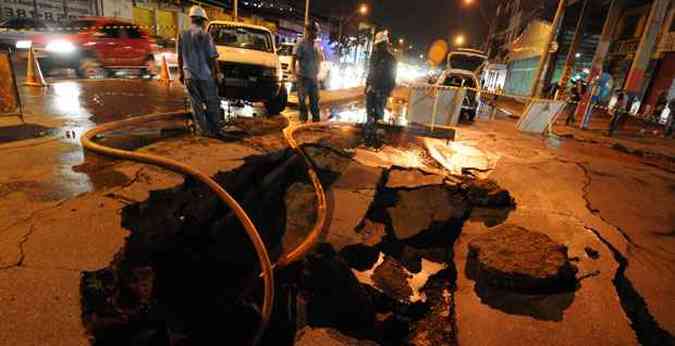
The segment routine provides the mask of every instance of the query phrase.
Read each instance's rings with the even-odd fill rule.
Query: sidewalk
[[[669,167],[675,166],[675,141],[671,138],[663,138],[662,133],[663,127],[652,124],[647,124],[641,119],[633,117],[626,117],[624,123],[615,133],[613,137],[608,137],[607,132],[611,118],[605,111],[596,111],[593,115],[588,129],[581,129],[576,126],[566,126],[565,121],[568,113],[561,114],[553,128],[556,135],[571,138],[577,141],[603,144],[613,149],[640,156],[657,156],[670,162]],[[516,118],[524,111],[527,105],[511,98],[500,96],[497,102],[497,106],[500,111],[507,113]],[[657,134],[652,133],[656,130]]]
[[[675,139],[664,137],[662,133],[663,127],[645,123],[642,119],[631,117],[626,117],[624,123],[615,133],[613,137],[608,137],[608,132],[609,124],[611,119],[609,115],[603,112],[595,112],[592,117],[588,129],[581,129],[575,126],[564,126],[566,115],[562,115],[554,127],[555,134],[562,136],[570,137],[582,142],[589,141],[606,144],[615,149],[625,151],[639,155],[648,154],[656,154],[661,155],[675,163]]]

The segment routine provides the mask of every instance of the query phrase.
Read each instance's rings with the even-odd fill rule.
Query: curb
[[[44,137],[19,140],[6,143],[0,144],[0,150],[13,150],[26,148],[33,147],[53,142],[57,142],[61,137],[60,135],[49,135]]]

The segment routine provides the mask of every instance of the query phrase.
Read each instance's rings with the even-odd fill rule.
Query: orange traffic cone
[[[170,72],[166,58],[166,56],[162,55],[162,61],[160,75],[160,80],[161,82],[170,83],[174,80],[173,79]]]
[[[36,56],[33,49],[29,49],[27,61],[27,73],[24,85],[29,86],[44,87],[48,86],[44,78]]]

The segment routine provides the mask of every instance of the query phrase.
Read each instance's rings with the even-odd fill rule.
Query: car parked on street
[[[156,70],[153,40],[141,29],[131,23],[104,17],[86,17],[69,22],[64,25],[64,30],[59,34],[36,37],[33,46],[36,50],[43,71],[48,71],[55,68],[71,68],[75,70],[79,77],[87,78],[101,76],[114,69],[140,69],[143,75],[154,75]]]
[[[487,56],[480,51],[471,49],[459,49],[449,53],[447,59],[447,68],[435,81],[435,85],[467,88],[465,97],[461,106],[460,119],[472,122],[475,118],[480,104],[480,95],[481,85],[477,76],[479,75],[481,70],[487,63]]]
[[[211,21],[207,29],[212,36],[219,55],[218,60],[221,71],[224,75],[223,83],[220,88],[220,96],[224,98],[254,102],[264,102],[268,115],[279,115],[286,107],[288,98],[287,91],[283,84],[283,74],[280,60],[276,50],[274,37],[271,31],[264,27],[239,22],[219,21]]]
[[[294,78],[292,66],[292,60],[293,56],[294,44],[290,43],[281,43],[278,49],[278,53],[280,61],[283,74],[283,78],[284,82],[293,82]]]
[[[440,86],[461,87],[468,88],[461,106],[460,119],[470,121],[474,120],[479,106],[480,98],[478,90],[480,90],[480,84],[474,73],[468,70],[456,69],[448,69],[442,73],[436,82],[436,85]]]

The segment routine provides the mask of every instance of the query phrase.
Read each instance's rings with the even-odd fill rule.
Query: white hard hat
[[[374,43],[375,45],[386,42],[389,42],[389,32],[385,30],[386,31],[381,31],[376,34],[375,36]]]
[[[208,20],[208,18],[206,13],[204,9],[200,6],[195,5],[190,8],[189,13],[188,15],[191,17],[200,17],[205,19]]]

